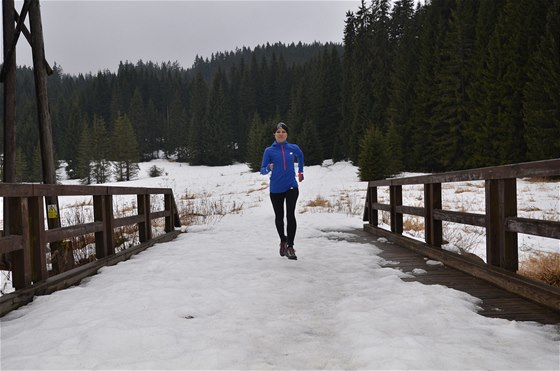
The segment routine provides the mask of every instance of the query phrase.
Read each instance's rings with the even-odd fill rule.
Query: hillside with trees
[[[116,72],[100,71],[96,74],[72,76],[64,73],[61,66],[55,66],[48,84],[56,159],[65,160],[69,175],[87,184],[130,179],[137,175],[137,162],[152,159],[161,151],[166,155],[194,165],[225,165],[245,161],[254,171],[259,168],[263,149],[272,142],[272,125],[282,120],[290,126],[290,141],[298,144],[305,152],[307,165],[321,164],[324,159],[350,160],[359,166],[362,179],[378,179],[405,171],[445,171],[560,157],[560,0],[433,0],[422,6],[415,6],[413,0],[388,1],[373,0],[346,14],[343,44],[270,44],[215,54],[206,59],[197,56],[191,68],[185,69],[175,63],[121,62]],[[41,177],[38,127],[36,117],[33,71],[25,66],[17,70],[17,176],[19,181],[39,181]]]

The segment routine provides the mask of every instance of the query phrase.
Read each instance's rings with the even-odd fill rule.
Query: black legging
[[[271,199],[275,215],[275,223],[277,231],[281,241],[287,241],[288,246],[293,246],[297,225],[295,215],[295,208],[299,193],[298,188],[293,188],[283,193],[270,193],[270,199]],[[287,228],[287,238],[284,232],[284,200],[286,200]]]

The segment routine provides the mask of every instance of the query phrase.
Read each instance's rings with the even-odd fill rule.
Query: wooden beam
[[[21,31],[24,35],[29,44],[30,46],[31,44],[31,34],[24,23],[21,23]],[[53,70],[46,59],[43,60],[43,61],[48,75],[52,75],[54,71]],[[20,17],[17,11],[14,10],[14,19],[16,23],[20,24]]]
[[[22,8],[21,15],[14,30],[10,35],[10,43],[4,43],[5,46],[10,44],[10,47],[5,49],[5,53],[4,64],[0,73],[0,82],[4,82],[8,72],[8,69],[16,69],[16,61],[15,59],[17,43],[28,12],[32,4],[32,0],[25,0]],[[3,0],[3,3],[7,3],[5,9],[3,17],[5,28],[7,24],[11,24],[14,23],[6,20],[11,19],[15,9],[13,0]]]
[[[425,240],[430,246],[441,247],[443,238],[442,222],[434,217],[434,210],[441,210],[442,206],[442,198],[441,183],[429,183],[424,185],[425,233]]]
[[[485,227],[486,223],[486,216],[481,214],[468,213],[443,210],[434,210],[433,215],[436,220],[447,221],[456,223],[465,224],[482,227]]]
[[[517,233],[506,231],[506,219],[517,216],[517,206],[516,179],[493,179],[486,181],[486,189],[485,193],[486,203],[486,254],[488,264],[514,272],[518,271],[518,238]]]
[[[391,209],[390,213],[391,219],[391,230],[393,233],[402,234],[403,230],[403,217],[402,213],[397,212],[396,207],[402,205],[402,185],[395,185],[390,187],[390,201]]]
[[[521,218],[509,217],[506,221],[506,230],[510,232],[522,233],[545,237],[552,238],[560,239],[560,222],[555,221],[539,220],[529,219],[525,218]]]

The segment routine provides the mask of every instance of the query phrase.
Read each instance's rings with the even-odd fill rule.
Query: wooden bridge
[[[429,283],[437,283],[463,290],[483,299],[486,307],[481,314],[521,320],[534,320],[544,323],[560,323],[560,289],[517,274],[519,249],[518,242],[518,233],[560,239],[560,221],[523,218],[517,216],[517,179],[528,177],[558,177],[560,173],[560,159],[550,160],[413,177],[369,181],[364,216],[364,230],[376,236],[380,236],[407,249],[387,247],[383,254],[393,260],[398,260],[404,267],[417,260],[420,255],[445,263],[445,269],[435,269],[417,280]],[[442,221],[485,227],[487,263],[442,249],[443,239]],[[442,206],[442,184],[465,181],[485,181],[485,214],[478,214],[445,210]],[[424,218],[424,229],[425,243],[403,235],[403,215],[414,215]],[[403,204],[403,186],[423,185],[423,208]],[[390,201],[387,205],[378,202],[378,187],[389,187]],[[379,212],[390,213],[390,231],[379,227]]]
[[[509,319],[537,321],[543,323],[560,323],[560,289],[516,274],[518,262],[517,232],[560,239],[560,222],[517,217],[516,179],[526,177],[547,177],[560,175],[560,159],[537,162],[415,177],[382,180],[369,182],[364,215],[364,231],[355,231],[355,237],[381,247],[383,259],[399,263],[397,267],[406,272],[423,265],[425,257],[443,262],[442,266],[427,267],[427,273],[408,279],[430,284],[439,284],[465,291],[483,300],[481,314]],[[115,264],[156,243],[172,240],[179,232],[174,228],[180,226],[172,190],[162,188],[147,188],[19,184],[0,184],[0,196],[20,206],[12,217],[21,219],[20,228],[6,233],[0,240],[0,254],[9,254],[15,292],[0,297],[0,316],[31,301],[35,295],[42,295],[77,284],[82,279],[97,272],[101,266]],[[443,249],[443,221],[486,227],[486,243],[488,264]],[[442,183],[483,180],[485,184],[486,215],[443,210],[442,205]],[[52,229],[45,229],[48,212],[45,208],[45,199],[52,197],[83,196],[91,198],[93,220],[79,224]],[[69,267],[56,269],[46,258],[52,254],[46,248],[71,239],[94,234],[94,251],[89,262],[78,266],[73,262]],[[425,221],[425,243],[403,236],[403,218],[405,214],[423,217]],[[139,237],[138,244],[119,251],[116,248],[115,229],[129,225],[136,226]],[[421,184],[424,188],[424,207],[403,205],[402,186]],[[113,209],[114,196],[128,195],[136,199],[136,209],[130,211],[129,216],[118,216]],[[388,204],[380,203],[377,196],[379,187],[389,187],[390,200]],[[379,228],[379,215],[382,211],[390,214],[390,229]],[[155,237],[152,232],[153,219],[163,219],[163,234]],[[384,237],[395,244],[378,242],[377,237]],[[163,198],[159,203],[151,201],[153,197]],[[159,211],[155,205],[162,205]]]
[[[5,230],[0,238],[0,254],[10,259],[4,259],[12,273],[12,279],[15,292],[0,297],[0,316],[31,301],[34,296],[46,294],[77,284],[81,279],[94,274],[103,266],[116,264],[149,247],[158,242],[164,242],[175,238],[180,231],[174,229],[181,226],[172,190],[167,188],[155,188],[30,184],[5,184],[0,184],[0,194],[4,199],[4,208],[9,201],[12,221],[8,223],[14,230]],[[85,203],[93,206],[93,220],[46,230],[47,221],[52,215],[46,200],[53,197],[86,196],[90,199]],[[85,256],[86,264],[78,265],[75,261],[73,252],[78,247],[72,246],[71,239],[82,238],[88,235],[93,235],[94,252]],[[137,229],[138,241],[136,245],[117,251],[115,229],[127,226],[133,226]],[[135,209],[129,211],[127,216],[119,215],[114,209],[114,196],[127,196],[135,197]],[[153,232],[155,219],[164,219],[163,232],[156,237]]]

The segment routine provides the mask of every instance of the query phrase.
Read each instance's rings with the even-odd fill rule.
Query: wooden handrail
[[[21,231],[5,232],[5,236],[0,237],[0,253],[12,255],[11,268],[13,275],[13,284],[16,291],[29,288],[50,278],[46,264],[47,244],[90,234],[95,234],[96,260],[105,259],[115,254],[113,235],[115,228],[137,224],[140,232],[140,242],[146,244],[152,240],[151,225],[153,219],[165,218],[164,234],[176,235],[174,228],[181,226],[172,190],[167,188],[118,187],[114,186],[53,185],[41,184],[20,184],[0,183],[0,197],[11,199],[20,200],[15,217],[21,217]],[[93,196],[94,221],[86,223],[47,230],[45,226],[45,197],[52,196]],[[113,195],[135,195],[138,200],[138,214],[125,217],[115,217],[113,209]],[[163,195],[164,210],[151,212],[150,207],[150,195]]]
[[[419,244],[406,241],[413,240],[401,235],[403,231],[402,225],[403,215],[413,215],[424,217],[425,233],[425,246],[433,252],[435,248],[443,254],[455,254],[442,249],[442,221],[484,227],[486,231],[486,251],[488,271],[511,272],[515,277],[518,269],[518,233],[530,234],[544,237],[560,239],[560,222],[527,218],[518,218],[517,213],[517,192],[516,183],[517,179],[528,177],[549,177],[560,176],[560,158],[540,161],[418,176],[369,181],[364,212],[364,222],[368,222],[364,227],[367,231],[384,236],[395,236],[395,240],[418,249]],[[442,204],[442,183],[464,182],[465,181],[485,181],[485,214],[481,214],[444,210]],[[552,287],[544,294],[529,290],[519,290],[515,293],[560,310],[560,289]],[[402,185],[424,185],[424,207],[402,206]],[[378,211],[390,212],[390,232],[378,227]],[[389,187],[390,200],[389,204],[379,203],[377,187]],[[558,298],[550,301],[550,292],[557,292]],[[457,261],[451,257],[450,262]]]

